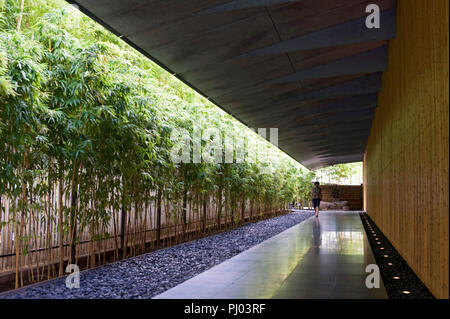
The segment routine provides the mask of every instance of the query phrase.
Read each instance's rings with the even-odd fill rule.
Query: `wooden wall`
[[[449,194],[448,190],[449,176],[449,78],[448,50],[449,0],[399,0],[397,10],[397,37],[389,42],[388,69],[383,74],[382,87],[364,159],[365,209],[411,267],[437,298],[449,298],[449,270],[448,266],[449,248]]]
[[[332,194],[334,189],[337,187],[337,191],[340,196],[335,200],[342,201],[348,201],[348,205],[350,210],[362,210],[362,185],[342,185],[324,184],[320,185],[322,192],[322,200],[326,202],[333,202],[334,199]]]

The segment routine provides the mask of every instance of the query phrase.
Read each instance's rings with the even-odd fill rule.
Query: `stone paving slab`
[[[367,289],[365,282],[368,274],[365,270],[367,265],[376,263],[359,216],[359,212],[328,211],[320,213],[319,218],[312,217],[210,269],[159,295],[154,298],[197,299],[255,299],[260,298],[291,299],[304,298],[309,299],[348,298],[369,299],[388,298],[381,277],[380,288]]]

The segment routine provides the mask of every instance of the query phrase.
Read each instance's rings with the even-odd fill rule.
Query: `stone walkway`
[[[366,265],[376,264],[358,212],[336,212],[321,212],[318,218],[312,217],[257,245],[173,288],[155,297],[160,298],[192,299],[199,298],[222,298],[226,299],[265,298],[293,299],[304,298],[322,299],[333,298],[357,298],[361,299],[388,298],[380,276],[380,288],[367,288],[365,283],[367,278]]]

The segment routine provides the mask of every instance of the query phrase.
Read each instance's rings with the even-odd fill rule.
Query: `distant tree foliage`
[[[337,164],[320,169],[316,170],[316,176],[320,178],[323,183],[330,183],[343,184],[347,183],[349,184],[362,183],[362,162],[354,162],[356,163]]]

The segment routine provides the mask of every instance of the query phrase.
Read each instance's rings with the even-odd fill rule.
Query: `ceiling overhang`
[[[136,0],[67,0],[82,11],[124,39],[128,43],[245,124],[254,128],[278,128],[278,147],[310,169],[314,169],[338,163],[362,161],[377,101],[377,94],[381,89],[381,73],[387,68],[387,44],[395,35],[395,0]],[[366,6],[377,3],[381,11],[380,28],[366,28]]]

